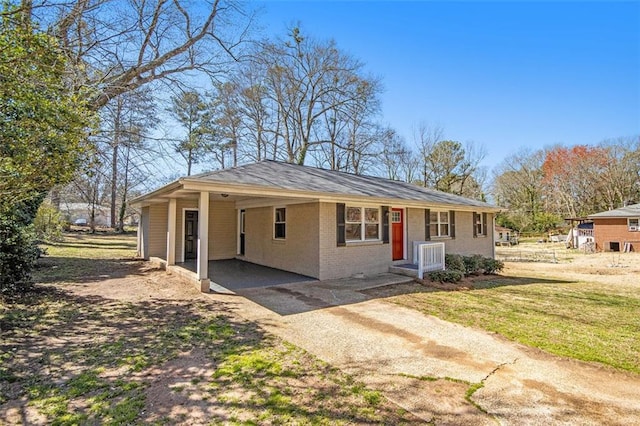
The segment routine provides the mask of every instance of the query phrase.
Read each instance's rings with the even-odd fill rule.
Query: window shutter
[[[345,221],[346,207],[344,203],[336,203],[336,213],[337,235],[337,246],[346,246],[346,230]]]
[[[455,211],[451,211],[449,212],[450,228],[450,236],[451,238],[455,238],[456,235],[455,230],[456,232],[455,225]]]
[[[430,209],[425,209],[425,240],[427,240],[427,241],[431,239],[430,230]]]
[[[476,238],[477,236],[477,227],[478,213],[474,212],[472,217],[472,221],[473,237]]]
[[[482,220],[484,225],[483,228],[483,235],[486,236],[488,235],[488,228],[487,217],[487,213],[482,213]]]
[[[389,206],[383,206],[381,207],[382,219],[382,236],[383,244],[388,244],[389,242],[389,213],[390,215],[389,209],[390,211]]]

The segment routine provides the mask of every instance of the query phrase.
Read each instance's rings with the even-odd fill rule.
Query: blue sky
[[[261,8],[259,19],[264,35],[285,35],[287,27],[299,22],[306,33],[318,39],[334,39],[340,48],[364,62],[367,71],[382,78],[384,84],[382,121],[396,129],[410,143],[413,129],[421,122],[443,126],[446,139],[473,142],[484,146],[488,154],[484,164],[490,169],[505,158],[525,147],[536,149],[554,145],[594,144],[604,139],[640,135],[640,2],[562,2],[540,1],[536,2],[328,1],[254,1],[252,2]]]

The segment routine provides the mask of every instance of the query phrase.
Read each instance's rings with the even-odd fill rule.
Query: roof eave
[[[144,205],[146,201],[168,194],[182,188],[182,179],[179,179],[171,183],[161,187],[153,191],[134,198],[128,202],[133,206],[140,206]]]
[[[246,195],[255,195],[276,197],[297,198],[310,198],[317,199],[324,202],[333,202],[350,200],[367,203],[375,203],[383,205],[401,205],[411,207],[424,208],[425,204],[430,206],[450,209],[455,207],[457,210],[496,213],[505,209],[493,206],[476,206],[451,203],[441,203],[431,202],[424,200],[416,200],[396,198],[378,197],[366,195],[342,194],[337,193],[283,189],[272,187],[224,182],[218,181],[205,181],[195,178],[183,178],[181,181],[185,190],[202,191],[210,191],[214,188],[216,192],[227,193],[232,193]]]

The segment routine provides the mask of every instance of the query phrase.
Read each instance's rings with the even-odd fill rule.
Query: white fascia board
[[[146,194],[137,197],[129,201],[129,204],[133,206],[143,206],[151,204],[155,201],[154,198],[162,197],[167,195],[180,189],[182,185],[179,180],[171,183],[155,190]]]

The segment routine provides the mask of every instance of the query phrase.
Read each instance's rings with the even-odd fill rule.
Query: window
[[[430,219],[429,223],[430,229],[430,237],[443,237],[450,236],[450,228],[449,211],[440,211],[430,210]]]
[[[353,241],[376,240],[380,239],[380,234],[379,230],[380,226],[380,212],[379,208],[358,207],[347,206],[346,210],[345,231],[347,241]]]
[[[391,222],[394,223],[401,223],[402,219],[402,216],[400,211],[392,211],[391,214]]]
[[[628,230],[631,231],[640,231],[640,218],[628,218]]]
[[[486,235],[484,231],[486,226],[485,219],[486,221],[486,215],[479,213],[474,213],[474,235],[478,236],[481,235]]]
[[[275,208],[274,223],[274,239],[285,239],[286,235],[286,208]]]

